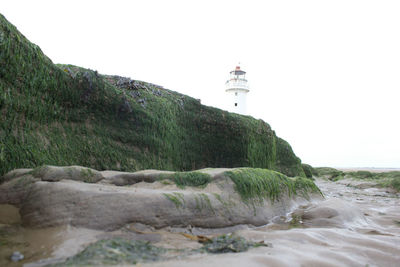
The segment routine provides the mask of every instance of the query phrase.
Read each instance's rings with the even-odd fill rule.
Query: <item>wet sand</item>
[[[122,236],[130,238],[151,241],[157,246],[180,249],[199,248],[200,244],[185,237],[178,232],[185,231],[200,234],[214,235],[233,231],[251,241],[263,241],[269,246],[254,248],[246,252],[213,255],[207,254],[197,254],[154,263],[141,263],[140,266],[302,266],[400,266],[400,195],[383,188],[369,188],[361,189],[348,180],[341,181],[336,183],[320,179],[316,182],[325,195],[325,200],[298,207],[291,213],[274,219],[273,223],[257,228],[246,226],[223,230],[187,229],[167,229],[158,230],[138,224],[128,225],[118,231],[105,232],[67,226],[63,227],[40,229],[29,229],[21,227],[18,223],[18,214],[12,206],[0,205],[0,230],[8,234],[8,245],[0,248],[0,266],[40,266],[53,260],[43,261],[39,264],[26,264],[47,258],[57,259],[76,254],[88,244],[102,238]],[[25,259],[17,263],[10,263],[9,257],[16,249],[25,255]]]

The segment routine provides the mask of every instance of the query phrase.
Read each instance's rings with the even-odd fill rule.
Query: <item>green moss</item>
[[[213,254],[226,253],[235,252],[233,253],[243,252],[247,251],[250,247],[268,246],[262,243],[258,243],[250,242],[240,236],[236,236],[232,234],[227,235],[221,235],[213,238],[207,242],[204,243],[202,250]]]
[[[98,170],[109,170],[132,171],[147,169],[154,169],[188,171],[208,167],[234,167],[245,166],[275,169],[290,176],[303,176],[304,174],[298,159],[287,142],[277,137],[269,125],[262,121],[202,105],[195,99],[152,84],[133,80],[121,85],[120,77],[103,75],[91,70],[71,65],[54,65],[39,48],[28,40],[0,14],[0,114],[0,175],[16,168],[33,168],[43,165],[68,166],[75,165],[85,166]],[[204,176],[200,179],[194,178],[189,184],[204,185],[207,180]],[[185,187],[185,182],[178,177],[176,182]]]
[[[74,256],[67,259],[61,263],[46,265],[47,267],[66,266],[89,266],[130,265],[140,263],[152,262],[177,258],[193,255],[197,253],[210,253],[214,254],[225,253],[235,253],[244,252],[253,247],[268,246],[267,244],[251,242],[239,236],[232,234],[218,236],[204,242],[202,248],[198,249],[187,249],[183,250],[175,249],[166,249],[155,246],[148,242],[132,240],[126,240],[121,238],[117,238],[106,240],[101,240],[89,245],[82,251]],[[172,251],[173,255],[167,255],[167,251]]]
[[[169,200],[174,203],[177,209],[182,208],[183,208],[185,203],[184,196],[182,193],[174,192],[171,194],[167,193],[163,193],[164,196]]]
[[[199,193],[194,195],[195,200],[196,204],[196,210],[200,211],[205,210],[209,210],[215,214],[214,208],[212,206],[211,201],[207,194],[203,193]]]
[[[36,178],[38,178],[42,177],[47,170],[48,170],[48,166],[42,165],[44,166],[40,166],[33,169],[30,173],[30,174]]]
[[[94,266],[107,265],[136,264],[140,262],[153,262],[162,259],[163,255],[166,251],[165,249],[153,246],[148,242],[132,240],[128,240],[117,238],[118,239],[102,240],[88,246],[83,251],[72,257],[67,259],[64,263],[52,265],[50,266]]]
[[[177,172],[170,176],[168,177],[173,181],[174,181],[177,186],[183,188],[186,186],[205,187],[206,187],[207,184],[211,182],[211,177],[209,174],[203,173],[196,171],[192,171],[194,172]]]
[[[83,181],[87,183],[94,183],[95,181],[94,176],[95,178],[95,175],[91,169],[81,169],[80,173],[82,178],[83,178]]]
[[[301,177],[297,177],[293,178],[290,178],[291,184],[290,186],[292,187],[294,183],[294,187],[293,191],[295,195],[300,195],[305,198],[309,200],[309,193],[317,193],[321,195],[323,195],[319,188],[316,185],[313,181],[307,178]]]
[[[384,178],[380,178],[380,184],[385,187],[390,187],[394,189],[399,192],[400,192],[400,178],[399,176],[395,176],[389,175],[389,176]]]
[[[374,174],[368,171],[358,171],[354,172],[346,172],[346,175],[353,177],[351,178],[362,179],[373,179],[375,178]]]
[[[269,169],[272,169],[291,177],[299,176],[306,177],[303,169],[301,164],[301,160],[294,154],[292,149],[288,142],[276,136],[276,163],[274,167]]]
[[[400,179],[398,178],[394,178],[390,180],[389,184],[390,186],[398,191],[400,191]]]
[[[320,177],[323,177],[332,181],[336,181],[342,179],[344,176],[344,172],[333,168],[327,167],[319,167],[314,169],[316,171],[318,175],[316,176]]]
[[[164,180],[160,180],[160,184],[161,183],[164,185],[168,185],[175,184],[173,182],[167,179],[162,179]]]
[[[229,205],[228,202],[224,201],[221,196],[221,195],[217,193],[213,193],[214,197],[223,205],[226,207],[230,206]]]
[[[359,171],[355,171],[353,172],[345,172],[346,177],[353,179],[362,180],[367,180],[371,181],[378,182],[379,185],[385,187],[390,187],[396,190],[396,191],[400,191],[400,171],[380,172]]]
[[[306,177],[309,178],[313,179],[311,178],[313,178],[313,173],[314,171],[312,166],[307,164],[303,164],[301,165]]]
[[[226,175],[231,178],[235,185],[235,189],[240,195],[243,200],[247,202],[250,201],[257,204],[262,204],[267,199],[273,202],[279,200],[283,194],[287,194],[290,196],[300,194],[305,197],[314,192],[321,193],[317,186],[316,186],[312,180],[303,177],[291,178],[277,172],[265,169],[242,168],[231,171],[225,172]]]

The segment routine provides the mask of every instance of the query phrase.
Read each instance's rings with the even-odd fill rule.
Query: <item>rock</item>
[[[126,97],[125,95],[122,100],[122,104],[119,107],[118,111],[120,114],[123,113],[131,113],[133,109],[132,108],[130,103]]]
[[[104,178],[100,172],[96,170],[84,167],[78,166],[59,167],[55,166],[46,165],[37,168],[31,172],[35,178],[39,178],[44,181],[56,182],[65,179],[80,181],[88,183],[96,183]]]
[[[131,80],[131,79],[124,77],[118,77],[118,79],[116,83],[116,86],[120,88],[129,89],[137,89],[134,86],[134,81]]]
[[[152,89],[152,91],[153,95],[160,96],[162,96],[162,94],[160,90],[158,89]]]
[[[11,257],[11,259],[13,262],[17,262],[24,259],[24,255],[19,252],[20,251],[17,251],[13,252],[13,253]]]
[[[136,183],[143,182],[152,183],[158,180],[164,175],[170,175],[174,173],[175,172],[170,171],[148,170],[142,170],[144,171],[140,171],[132,173],[127,172],[105,171],[101,172],[101,173],[108,182],[115,185],[120,186],[136,184]]]
[[[0,179],[0,183],[4,181],[8,181],[12,179],[17,178],[26,174],[27,174],[33,170],[31,169],[16,169],[7,173]]]
[[[87,71],[83,73],[83,76],[87,83],[88,84],[86,90],[82,93],[81,98],[82,101],[86,103],[89,101],[89,98],[91,94],[92,94],[94,89],[92,79],[89,72],[88,73]]]
[[[11,204],[10,202],[20,207],[21,220],[23,225],[33,227],[43,227],[65,225],[110,231],[132,223],[144,224],[154,228],[175,227],[219,228],[244,224],[258,226],[267,224],[273,217],[287,214],[295,203],[294,198],[283,191],[280,197],[273,202],[269,200],[253,202],[245,202],[237,192],[233,180],[226,175],[226,169],[203,169],[195,173],[207,173],[212,179],[202,187],[178,187],[174,184],[159,182],[163,175],[177,175],[172,172],[149,170],[132,173],[112,172],[102,172],[78,166],[65,167],[45,166],[33,171],[33,175],[25,175],[0,185],[0,203]],[[203,177],[190,173],[185,173],[191,180]],[[299,194],[299,200],[307,202],[303,195]],[[27,180],[27,187],[18,185]]]
[[[133,91],[129,92],[129,93],[132,97],[137,98],[141,96],[141,93],[138,91]]]
[[[143,108],[146,108],[147,102],[146,103],[146,98],[141,98],[143,99],[139,99],[138,102],[139,103],[140,103]]]
[[[5,182],[0,185],[0,204],[20,205],[22,201],[29,192],[31,187],[36,181],[41,180],[34,177],[30,174],[26,174],[17,177]]]
[[[177,101],[180,107],[183,108],[184,107],[184,103],[183,99],[177,99]]]
[[[304,210],[299,209],[293,213],[298,217],[302,222],[305,226],[312,227],[336,227],[341,228],[350,223],[360,225],[367,225],[365,216],[358,208],[354,206],[347,202],[337,198],[332,198],[316,204],[314,204]]]

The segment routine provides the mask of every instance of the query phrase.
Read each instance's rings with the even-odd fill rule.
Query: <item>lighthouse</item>
[[[239,114],[246,115],[246,96],[249,91],[249,88],[245,76],[246,72],[240,69],[240,66],[236,66],[234,70],[230,72],[230,78],[226,82],[225,86],[227,86],[225,90],[229,96],[229,103],[228,110]]]

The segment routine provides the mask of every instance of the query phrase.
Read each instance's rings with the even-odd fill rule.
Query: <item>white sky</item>
[[[97,70],[101,73],[120,75],[158,84],[170,89],[201,99],[203,104],[222,108],[226,107],[224,85],[230,71],[239,62],[247,74],[251,90],[248,96],[248,111],[250,115],[268,122],[280,137],[286,139],[303,162],[316,166],[351,167],[400,167],[400,100],[400,0],[340,0],[218,1],[116,1],[34,1],[0,0],[0,12],[29,39],[41,47],[45,54],[56,63],[72,64]]]

